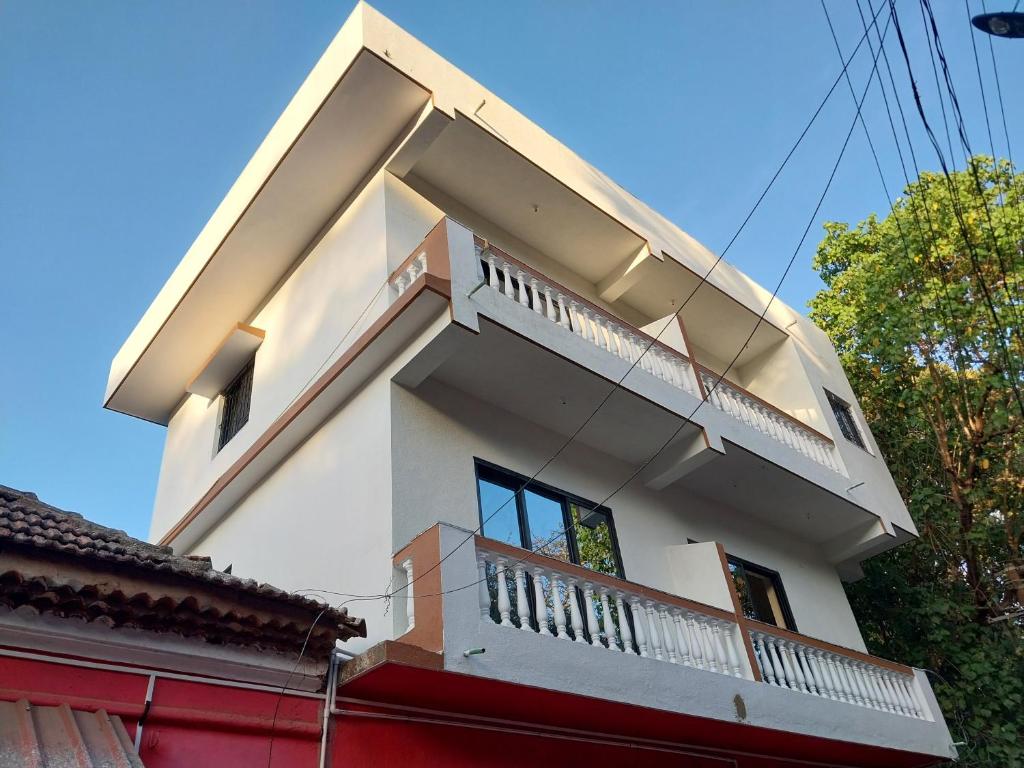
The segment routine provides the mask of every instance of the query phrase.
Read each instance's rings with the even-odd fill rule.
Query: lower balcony
[[[719,547],[701,544],[692,565],[693,593],[717,604],[666,593],[440,524],[427,531],[397,555],[396,640],[432,651],[437,673],[458,673],[452,681],[477,679],[494,686],[495,696],[530,702],[515,714],[528,718],[530,707],[564,698],[565,711],[552,715],[549,724],[576,722],[590,710],[603,729],[627,736],[660,733],[695,747],[715,749],[743,744],[745,752],[782,759],[815,757],[831,765],[933,765],[956,754],[926,676],[919,670],[747,619],[739,611]],[[598,713],[619,712],[620,723],[606,721]],[[659,731],[655,723],[672,724],[669,731]],[[415,578],[408,595],[401,586]]]

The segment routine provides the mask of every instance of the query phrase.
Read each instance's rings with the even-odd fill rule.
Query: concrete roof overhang
[[[431,93],[370,50],[353,45],[347,53],[322,61],[302,86],[114,359],[104,399],[105,407],[165,425],[206,359],[235,324],[248,319],[294,263],[315,241],[319,232],[363,181],[429,101]]]

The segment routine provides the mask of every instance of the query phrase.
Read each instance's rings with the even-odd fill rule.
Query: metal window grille
[[[833,393],[826,391],[827,397],[841,432],[846,439],[862,448],[866,447],[859,428],[852,412],[851,406],[837,397]]]
[[[248,422],[253,379],[254,361],[250,361],[225,389],[222,394],[224,401],[220,430],[218,450],[224,447],[232,438]]]

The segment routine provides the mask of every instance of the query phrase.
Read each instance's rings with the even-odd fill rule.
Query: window
[[[476,466],[482,533],[487,537],[532,550],[603,573],[623,578],[623,574],[611,511],[575,496],[536,482],[527,482],[527,478],[479,461]]]
[[[227,385],[222,394],[223,404],[218,445],[218,450],[222,449],[248,421],[253,380],[254,364],[254,358],[239,373],[231,383]]]
[[[744,614],[748,618],[790,630],[795,632],[796,628],[779,574],[771,570],[729,555],[727,561]]]
[[[866,450],[866,446],[850,405],[829,391],[825,390],[828,400],[841,432],[846,439],[861,448]]]

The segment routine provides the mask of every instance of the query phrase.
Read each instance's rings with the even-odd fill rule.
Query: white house
[[[859,577],[859,563],[917,535],[829,340],[820,329],[599,172],[511,107],[367,5],[359,3],[113,360],[105,407],[168,426],[150,538],[247,576],[344,602],[367,621],[368,639],[347,644],[365,652],[340,677],[353,752],[368,748],[363,730],[387,722],[405,764],[454,764],[485,743],[493,760],[600,747],[611,760],[626,741],[654,765],[759,765],[764,757],[832,765],[927,765],[955,753],[924,672],[868,655],[841,583]],[[466,738],[430,740],[427,730],[457,727]]]

